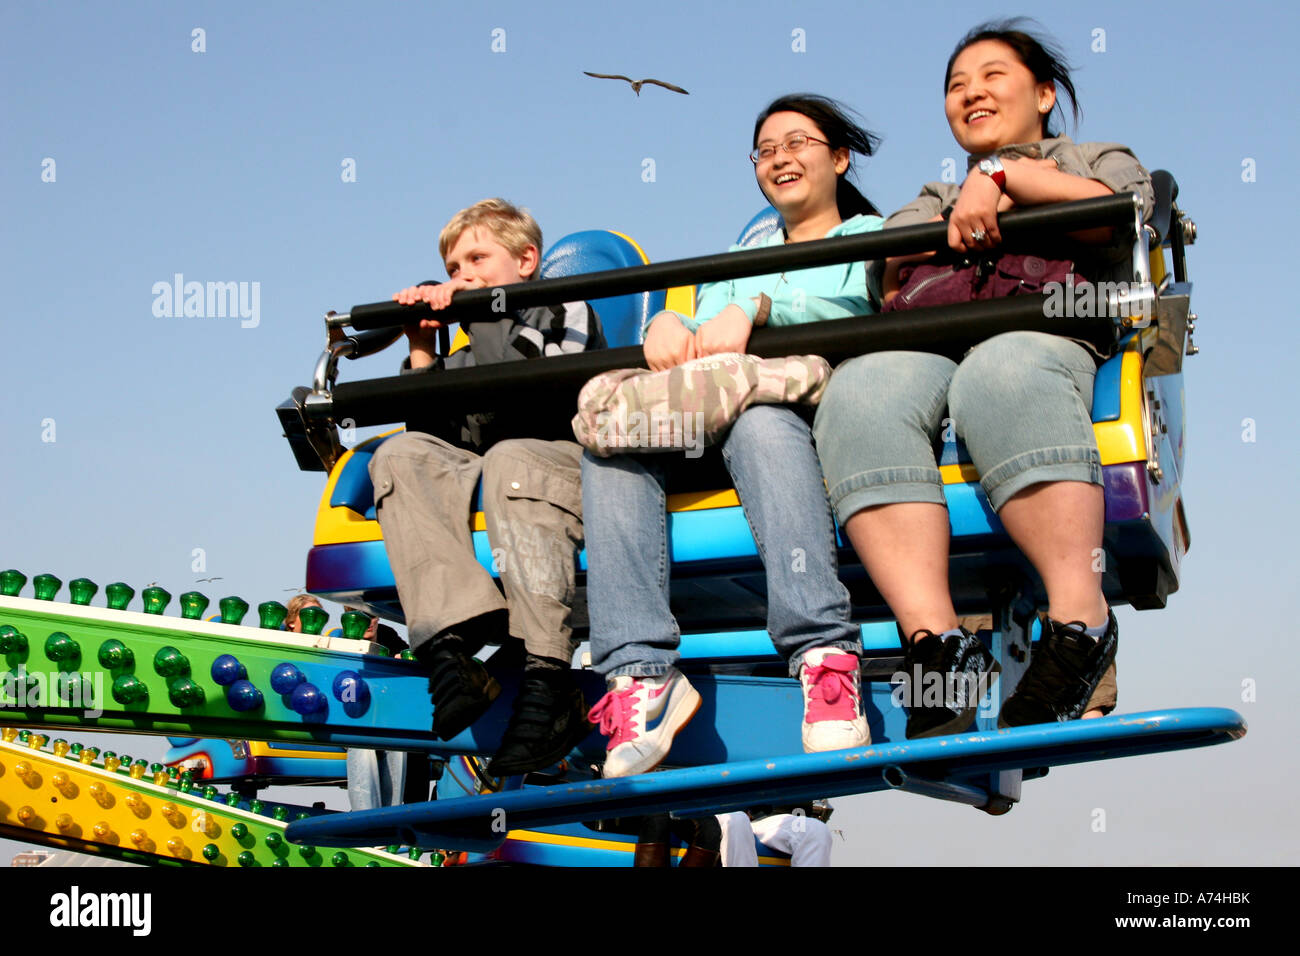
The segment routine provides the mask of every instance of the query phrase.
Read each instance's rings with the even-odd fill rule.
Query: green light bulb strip
[[[288,611],[279,601],[266,601],[257,606],[259,629],[283,630]],[[180,618],[200,621],[212,601],[200,592],[187,590],[178,600]],[[239,596],[231,595],[218,600],[221,624],[241,625],[250,607],[249,603]],[[141,609],[145,614],[162,615],[172,598],[171,593],[158,585],[150,585],[141,592]],[[137,591],[119,580],[104,587],[105,607],[115,610],[127,610]],[[346,611],[341,618],[341,628],[344,638],[363,641],[372,616],[358,611]],[[100,587],[88,578],[80,577],[69,582],[70,600],[73,605],[89,606]],[[303,608],[299,616],[304,635],[321,635],[330,615],[318,607]],[[62,584],[61,579],[44,572],[32,578],[35,599],[53,602]],[[28,579],[20,570],[8,569],[0,573],[0,596],[19,596]],[[3,636],[0,632],[0,653],[7,653]],[[414,659],[408,650],[399,655],[401,659]]]

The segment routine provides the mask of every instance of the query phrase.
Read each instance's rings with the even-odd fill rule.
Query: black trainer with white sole
[[[906,735],[909,740],[962,732],[972,723],[981,700],[991,683],[992,676],[1000,673],[1001,667],[978,638],[964,628],[959,628],[960,634],[945,639],[927,630],[917,631],[910,642],[905,642],[904,670],[905,674],[904,702],[908,713]]]
[[[1032,652],[1029,666],[1014,692],[1003,704],[999,718],[999,727],[1012,727],[1077,719],[1084,713],[1094,691],[1115,659],[1118,645],[1118,626],[1113,612],[1108,612],[1107,629],[1100,639],[1086,635],[1083,622],[1061,623],[1044,616],[1042,633]]]

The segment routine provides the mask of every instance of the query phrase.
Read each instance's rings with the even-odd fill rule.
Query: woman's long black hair
[[[969,46],[985,40],[996,40],[1009,46],[1038,83],[1052,82],[1058,91],[1057,103],[1053,111],[1060,108],[1064,120],[1064,111],[1061,107],[1061,93],[1069,97],[1074,122],[1078,123],[1081,113],[1074,84],[1070,76],[1071,66],[1059,46],[1052,40],[1032,33],[1026,28],[1035,22],[1023,16],[999,21],[990,21],[976,26],[961,39],[951,54],[945,70],[944,89],[946,95],[954,61]],[[1061,132],[1051,132],[1049,115],[1043,119],[1044,138],[1059,136]]]
[[[871,156],[881,143],[880,137],[851,119],[853,112],[835,100],[815,94],[797,93],[783,96],[775,100],[758,115],[754,125],[753,146],[757,146],[758,133],[766,119],[777,112],[795,112],[806,116],[815,123],[825,137],[831,150],[843,147],[864,156]],[[836,202],[841,218],[846,220],[860,214],[880,215],[879,210],[847,179],[852,167],[850,160],[850,167],[837,178]]]

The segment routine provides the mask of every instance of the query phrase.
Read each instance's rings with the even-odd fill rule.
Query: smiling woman
[[[1090,417],[1097,352],[1083,343],[1041,332],[1010,332],[983,341],[956,364],[946,357],[913,352],[883,352],[854,359],[837,369],[817,414],[817,444],[838,518],[906,638],[906,671],[947,675],[996,669],[987,651],[958,622],[948,584],[949,520],[933,443],[944,421],[950,421],[970,452],[989,504],[1042,579],[1048,595],[1048,621],[1027,673],[1001,709],[1000,726],[1014,726],[1100,715],[1115,707],[1114,674],[1118,627],[1102,593],[1102,548],[1105,506],[1100,458]],[[1149,217],[1155,203],[1149,175],[1126,147],[1108,143],[1075,144],[1067,137],[1049,135],[1049,119],[1063,91],[1074,105],[1074,91],[1064,59],[1054,47],[1011,22],[978,26],[957,44],[945,71],[945,114],[956,141],[971,154],[964,184],[930,183],[913,203],[891,216],[887,225],[899,226],[946,218],[952,252],[991,263],[1002,250],[997,217],[1009,209],[1134,191]],[[1075,236],[1060,247],[1014,250],[1059,260],[1091,281],[1108,280],[1127,268],[1108,234]],[[908,738],[943,735],[969,723],[974,709],[954,701],[909,708]],[[884,279],[885,301],[898,294],[899,260],[891,260]]]
[[[764,560],[768,599],[768,633],[804,690],[803,747],[809,753],[861,746],[870,742],[859,685],[860,630],[850,622],[849,594],[838,578],[833,524],[808,423],[788,405],[756,405],[738,414],[721,450]],[[607,678],[608,692],[589,715],[609,739],[604,777],[618,777],[647,772],[667,757],[674,737],[693,717],[702,699],[677,668],[679,629],[670,609],[664,469],[630,453],[601,459],[588,452],[583,459],[583,504],[589,567],[587,581],[593,667]],[[847,179],[853,152],[871,155],[877,138],[847,118],[844,108],[823,97],[804,94],[779,98],[757,117],[750,156],[760,190],[782,216],[784,226],[765,242],[776,245],[877,230],[883,222],[870,204]],[[671,368],[698,357],[745,351],[754,325],[790,325],[871,313],[863,263],[855,262],[707,284],[700,289],[695,319],[664,311],[652,320],[645,338],[645,360],[654,371]]]

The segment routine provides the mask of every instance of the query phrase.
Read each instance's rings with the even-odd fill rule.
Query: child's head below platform
[[[456,214],[440,233],[439,250],[451,279],[459,278],[481,288],[497,287],[535,278],[539,268],[542,243],[541,228],[528,211],[499,198],[481,200]]]

